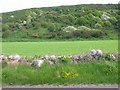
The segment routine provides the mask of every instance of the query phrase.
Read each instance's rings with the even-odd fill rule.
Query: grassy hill
[[[23,40],[32,41],[38,41],[43,39],[48,40],[52,39],[57,40],[63,40],[90,39],[117,39],[118,29],[118,25],[117,25],[120,19],[118,18],[120,18],[118,14],[118,8],[116,4],[107,4],[101,5],[97,4],[99,5],[82,5],[66,6],[54,7],[36,8],[21,10],[12,12],[4,13],[3,14],[3,26],[2,31],[3,33],[2,38],[3,36],[3,41],[25,41]]]

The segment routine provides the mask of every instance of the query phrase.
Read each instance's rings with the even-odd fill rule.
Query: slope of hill
[[[117,39],[118,29],[118,22],[120,19],[118,18],[120,18],[118,14],[118,9],[117,5],[113,4],[109,4],[105,5],[85,5],[65,6],[55,7],[37,8],[27,9],[23,10],[5,13],[3,13],[3,26],[2,31],[3,33],[2,38],[3,36],[3,41],[7,40],[7,41],[11,40],[14,41],[28,39],[28,40],[33,39],[33,40],[48,39],[55,39],[59,40],[72,39],[94,39],[92,38],[101,39]]]

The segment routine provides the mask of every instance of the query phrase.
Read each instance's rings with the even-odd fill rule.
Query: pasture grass
[[[30,56],[41,55],[48,54],[67,55],[71,54],[86,53],[90,50],[93,49],[100,49],[104,52],[106,53],[108,52],[112,53],[113,52],[118,52],[118,40],[99,40],[97,41],[62,41],[56,42],[58,41],[44,42],[3,42],[2,45],[2,53],[5,54],[19,54],[23,56]]]
[[[58,85],[63,84],[61,85],[74,84],[117,84],[118,82],[118,61],[96,61],[92,62],[88,62],[77,64],[70,64],[72,63],[66,64],[61,64],[51,65],[51,66],[46,63],[45,63],[39,68],[31,67],[30,65],[26,65],[10,66],[6,65],[3,67],[2,74],[2,78],[3,84],[18,85],[31,85],[48,84],[53,84]],[[77,73],[78,75],[74,77],[64,77],[64,73],[62,72],[70,72]]]

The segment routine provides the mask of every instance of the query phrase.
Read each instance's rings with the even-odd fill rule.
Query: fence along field
[[[113,53],[114,52],[118,52],[118,41],[116,40],[99,40],[97,41],[74,41],[58,42],[3,42],[2,45],[2,53],[5,54],[19,54],[23,56],[30,56],[39,55],[52,54],[65,55],[74,54],[85,53],[90,50],[93,49],[100,49],[104,52],[109,52]]]

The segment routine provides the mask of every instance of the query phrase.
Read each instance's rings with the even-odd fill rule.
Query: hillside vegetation
[[[5,13],[3,13],[3,26],[2,30],[3,34],[2,36],[3,40],[4,41],[12,39],[14,41],[26,39],[28,39],[28,41],[33,38],[33,42],[36,38],[37,40],[44,39],[53,39],[57,40],[80,39],[94,39],[92,38],[101,39],[117,39],[118,27],[119,18],[117,5],[113,4],[112,5],[108,4],[106,5],[84,5],[66,6],[54,7],[38,8],[28,9],[17,11]]]

